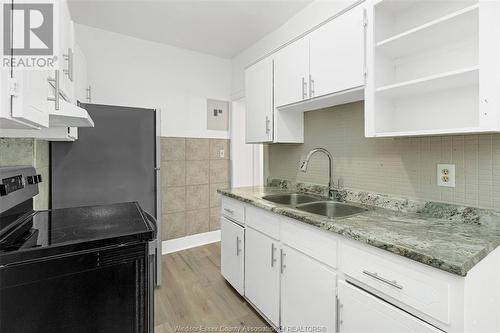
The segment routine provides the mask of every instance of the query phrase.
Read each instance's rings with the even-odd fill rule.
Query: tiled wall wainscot
[[[221,199],[216,189],[229,187],[229,144],[229,140],[221,139],[162,137],[161,145],[162,205],[162,239],[167,240],[210,231],[218,230],[220,226]],[[220,150],[225,151],[222,157]]]
[[[49,142],[40,140],[30,139],[22,139],[0,138],[0,166],[30,165],[35,167],[42,176],[43,181],[39,185],[39,194],[35,197],[34,202],[35,209],[48,209],[49,205],[49,194],[50,184],[49,171],[50,167],[49,148]]]

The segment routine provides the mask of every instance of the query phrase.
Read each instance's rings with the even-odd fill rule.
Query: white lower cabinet
[[[223,217],[221,219],[221,273],[230,284],[243,296],[244,291],[244,245],[245,229],[241,226]]]
[[[281,325],[284,332],[299,332],[303,331],[318,332],[335,332],[336,322],[336,275],[334,271],[323,264],[285,245],[282,245],[281,265],[282,269],[281,280]]]
[[[279,326],[279,303],[280,299],[279,295],[280,263],[278,258],[280,249],[279,242],[247,226],[245,237],[245,295],[250,302],[269,320],[277,327]]]
[[[384,301],[358,288],[343,281],[339,281],[338,293],[339,301],[339,332],[344,333],[437,333],[442,331],[411,315]]]

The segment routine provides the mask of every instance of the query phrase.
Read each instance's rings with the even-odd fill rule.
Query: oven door
[[[150,306],[151,299],[150,288],[151,275],[148,242],[118,247],[106,248],[5,266],[0,268],[0,332],[19,333],[55,332],[64,333],[103,332],[137,333],[150,332],[151,319],[149,311],[154,311]]]

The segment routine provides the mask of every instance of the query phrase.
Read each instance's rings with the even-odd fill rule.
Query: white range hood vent
[[[94,123],[92,119],[86,110],[73,104],[67,102],[63,100],[59,100],[59,109],[57,110],[52,109],[49,113],[49,127],[94,127]]]

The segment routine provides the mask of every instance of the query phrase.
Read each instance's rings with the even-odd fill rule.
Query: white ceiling
[[[309,4],[312,0],[163,0],[150,1],[130,0],[70,0],[70,9],[73,20],[77,23],[107,30],[135,37],[162,43],[226,58],[231,58],[286,22],[292,16]]]

